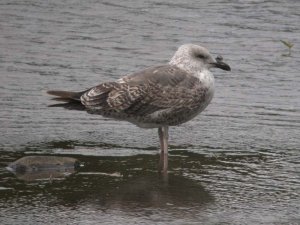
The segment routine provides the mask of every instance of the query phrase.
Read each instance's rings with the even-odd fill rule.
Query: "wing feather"
[[[112,111],[134,116],[145,116],[153,113],[159,111],[173,108],[177,109],[184,108],[193,108],[197,103],[197,99],[201,98],[204,92],[198,79],[177,67],[169,65],[153,67],[136,73],[126,76],[115,82],[103,83],[91,89],[82,95],[81,102],[90,110],[95,110]],[[200,86],[197,88],[192,88],[196,85]]]

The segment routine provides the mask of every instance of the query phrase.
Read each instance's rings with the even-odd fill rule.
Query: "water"
[[[22,1],[1,0],[0,5],[0,167],[0,224],[211,224],[300,224],[300,112],[300,79],[299,75],[300,53],[300,5],[299,1],[196,1],[128,1],[124,2],[98,1]],[[45,91],[51,89],[81,90],[105,81],[116,79],[120,76],[153,65],[166,63],[180,44],[193,43],[206,46],[214,56],[222,55],[232,69],[232,73],[214,69],[216,80],[216,93],[212,102],[202,114],[188,123],[170,129],[170,141],[169,178],[162,177],[157,173],[158,155],[158,139],[156,130],[143,130],[125,122],[118,122],[80,112],[47,107],[51,102]],[[28,181],[19,178],[4,168],[10,163],[22,157],[31,155],[70,156],[85,164],[64,179]],[[282,56],[289,50],[280,42],[281,38],[294,43],[291,57]]]

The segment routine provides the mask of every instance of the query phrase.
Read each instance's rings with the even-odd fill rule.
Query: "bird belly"
[[[197,100],[195,100],[196,104],[195,104],[191,107],[183,107],[179,108],[177,107],[159,110],[145,117],[139,118],[135,118],[128,122],[131,122],[142,128],[154,128],[164,126],[175,126],[187,122],[195,117],[205,109],[211,101],[213,97],[214,91],[214,87],[212,86],[208,88],[204,95],[204,98],[203,96]]]

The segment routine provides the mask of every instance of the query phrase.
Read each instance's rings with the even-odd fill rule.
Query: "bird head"
[[[230,71],[231,69],[229,65],[224,62],[223,63],[223,58],[219,55],[215,60],[212,56],[207,49],[201,46],[192,44],[186,44],[181,46],[180,46],[176,52],[175,53],[170,62],[170,64],[175,65],[185,70],[192,72],[201,71],[206,69],[208,70],[212,68],[219,68],[223,70]]]

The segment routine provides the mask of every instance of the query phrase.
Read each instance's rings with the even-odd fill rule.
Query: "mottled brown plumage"
[[[188,44],[180,47],[167,65],[151,67],[130,75],[125,76],[117,81],[102,83],[85,91],[81,92],[51,91],[47,93],[60,97],[54,99],[64,101],[69,100],[70,102],[62,104],[57,104],[53,106],[62,106],[68,109],[85,109],[88,113],[97,114],[119,120],[125,120],[144,128],[158,128],[161,147],[161,154],[166,156],[168,143],[168,127],[178,125],[188,121],[203,111],[210,102],[213,96],[214,90],[214,78],[209,69],[215,67],[230,71],[230,67],[222,61],[222,58],[213,59],[206,49],[196,45]],[[165,171],[167,163],[163,156],[163,170]],[[76,104],[82,107],[76,106]]]
[[[209,88],[201,86],[201,81],[178,67],[169,65],[153,67],[123,78],[115,82],[104,83],[92,88],[81,96],[81,101],[89,113],[97,114],[118,119],[125,119],[139,126],[158,127],[162,125],[176,125],[185,122],[199,110],[203,107],[208,89]]]

